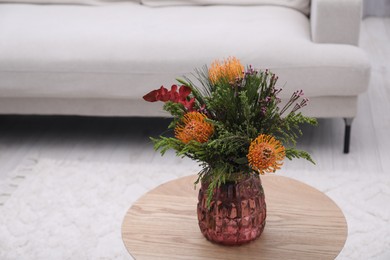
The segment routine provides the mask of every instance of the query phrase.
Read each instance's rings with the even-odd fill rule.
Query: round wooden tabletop
[[[214,244],[206,240],[199,230],[196,210],[198,190],[194,189],[195,174],[165,183],[149,192],[134,203],[125,216],[122,226],[122,236],[125,246],[130,254],[136,259],[243,259],[333,259],[339,254],[345,243],[347,235],[347,226],[345,218],[341,210],[331,199],[321,192],[301,182],[286,177],[276,176],[261,176],[266,198],[267,208],[267,216],[265,229],[260,238],[248,244],[230,247]]]

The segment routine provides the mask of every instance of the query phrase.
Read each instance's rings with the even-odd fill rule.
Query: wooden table
[[[347,227],[345,218],[339,207],[328,197],[321,192],[303,183],[286,177],[276,176],[261,176],[265,192],[267,207],[267,217],[265,229],[259,239],[246,245],[231,247],[214,244],[206,240],[200,232],[197,221],[196,207],[198,190],[194,190],[195,175],[182,178],[163,184],[144,195],[130,208],[125,216],[122,226],[122,236],[125,246],[131,255],[136,259],[243,259],[334,259],[339,253],[343,247],[347,236]]]

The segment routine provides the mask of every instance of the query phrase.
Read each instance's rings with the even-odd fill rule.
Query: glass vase
[[[197,210],[199,225],[201,232],[209,241],[225,245],[238,245],[250,242],[256,239],[260,236],[264,229],[266,217],[266,206],[264,192],[259,174],[248,174],[238,180],[226,183],[215,189],[211,201],[209,209],[207,206],[207,193],[208,183],[202,182],[199,192]]]

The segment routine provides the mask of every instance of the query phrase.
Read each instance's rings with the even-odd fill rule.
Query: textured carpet
[[[0,259],[131,259],[123,245],[121,237],[121,225],[124,215],[133,202],[149,190],[164,182],[197,172],[198,167],[191,162],[185,161],[178,163],[155,166],[151,165],[112,164],[77,162],[60,162],[49,160],[42,160],[20,168],[11,174],[8,180],[0,184],[1,203],[0,208]],[[302,172],[283,170],[278,174],[298,179],[324,192],[338,204],[345,214],[348,225],[348,240],[338,259],[390,259],[390,174],[361,173],[357,172]]]

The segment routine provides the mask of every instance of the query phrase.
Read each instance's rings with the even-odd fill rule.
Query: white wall
[[[370,16],[390,16],[390,0],[364,0],[363,9],[363,17]]]

